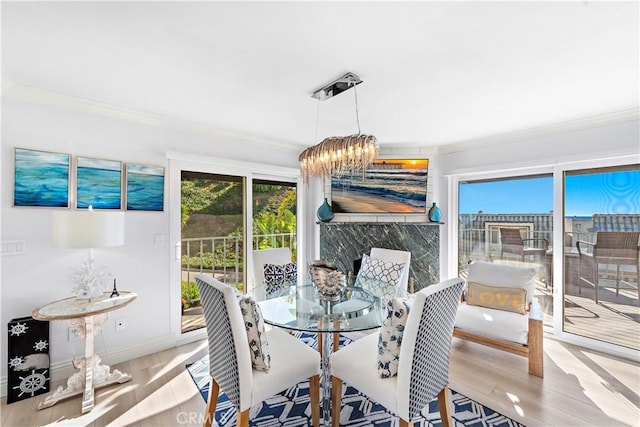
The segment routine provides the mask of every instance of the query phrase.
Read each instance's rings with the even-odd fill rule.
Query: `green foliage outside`
[[[188,265],[201,267],[205,269],[210,270],[214,267],[218,269],[227,268],[233,268],[236,264],[237,261],[243,261],[236,259],[235,251],[228,251],[225,257],[223,248],[216,248],[216,253],[215,258],[211,252],[205,252],[201,255],[193,255],[189,257],[185,255],[182,256],[182,266],[185,267]]]
[[[228,181],[195,179],[182,181],[181,193],[182,199],[181,209],[183,237],[201,238],[222,237],[237,237],[240,245],[237,258],[235,248],[236,239],[229,239],[225,248],[217,239],[212,253],[210,242],[205,242],[201,255],[199,243],[190,247],[190,256],[182,255],[182,267],[202,268],[210,271],[233,268],[244,263],[242,257],[245,250],[251,250],[251,245],[245,248],[242,241],[243,229],[242,214],[243,208],[242,183]],[[254,198],[253,209],[253,235],[296,233],[296,189],[286,186],[263,184],[254,184],[253,189]],[[186,308],[200,299],[195,283],[182,282],[182,298]],[[289,246],[289,241],[263,239],[258,242],[259,249]],[[241,289],[245,286],[240,283],[235,286]],[[183,244],[183,253],[186,253],[186,244]],[[291,252],[295,257],[295,247]],[[227,230],[225,235],[222,230]]]
[[[189,308],[194,305],[200,305],[200,297],[196,282],[191,282],[181,281],[181,293],[182,303],[185,308]]]
[[[191,307],[200,306],[201,304],[199,291],[196,282],[191,282],[181,281],[181,298],[184,309],[187,309]],[[243,283],[239,283],[234,286],[241,291],[245,288]]]

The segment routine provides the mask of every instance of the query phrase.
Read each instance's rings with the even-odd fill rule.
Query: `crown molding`
[[[571,120],[516,131],[493,135],[481,138],[471,139],[437,146],[439,154],[445,154],[484,147],[500,145],[558,134],[577,131],[631,121],[635,121],[640,120],[640,108],[637,107]]]
[[[78,97],[67,95],[52,91],[31,87],[17,83],[3,76],[3,83],[2,96],[28,102],[75,110],[91,114],[105,116],[152,126],[180,130],[213,137],[233,139],[248,143],[271,146],[298,152],[301,148],[293,144],[261,138],[194,122],[142,111]]]

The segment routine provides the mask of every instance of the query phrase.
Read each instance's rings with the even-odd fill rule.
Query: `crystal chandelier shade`
[[[304,181],[308,182],[309,178],[314,176],[319,177],[329,177],[333,174],[340,175],[348,171],[363,170],[369,166],[377,156],[379,149],[376,138],[371,135],[355,134],[348,136],[327,138],[320,143],[304,150],[299,157],[301,172]]]
[[[340,175],[348,172],[364,170],[376,159],[379,149],[378,143],[375,136],[362,134],[360,130],[356,85],[363,82],[358,76],[352,73],[348,73],[315,92],[312,96],[320,101],[328,99],[351,88],[354,90],[356,117],[358,128],[358,133],[353,135],[328,137],[318,144],[304,150],[299,156],[299,160],[302,178],[307,183],[311,177],[330,177],[335,174]]]

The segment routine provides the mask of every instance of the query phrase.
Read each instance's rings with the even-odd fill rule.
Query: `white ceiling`
[[[376,135],[382,146],[394,144],[437,146],[611,113],[639,109],[639,2],[195,2],[15,2],[2,2],[2,59],[3,80],[56,93],[189,122],[215,130],[238,133],[267,142],[304,147],[329,136],[357,132],[352,90],[320,104],[318,134],[316,130],[317,101],[309,96],[313,91],[349,70],[365,80],[357,88],[362,132]]]

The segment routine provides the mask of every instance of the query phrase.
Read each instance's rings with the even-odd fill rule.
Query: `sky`
[[[461,183],[459,194],[460,213],[476,213],[481,210],[485,213],[494,214],[502,213],[523,214],[550,213],[553,209],[553,176],[538,176],[512,179],[478,182]],[[630,171],[622,171],[573,175],[567,175],[565,183],[565,216],[590,216],[595,213],[640,214],[640,169]]]

